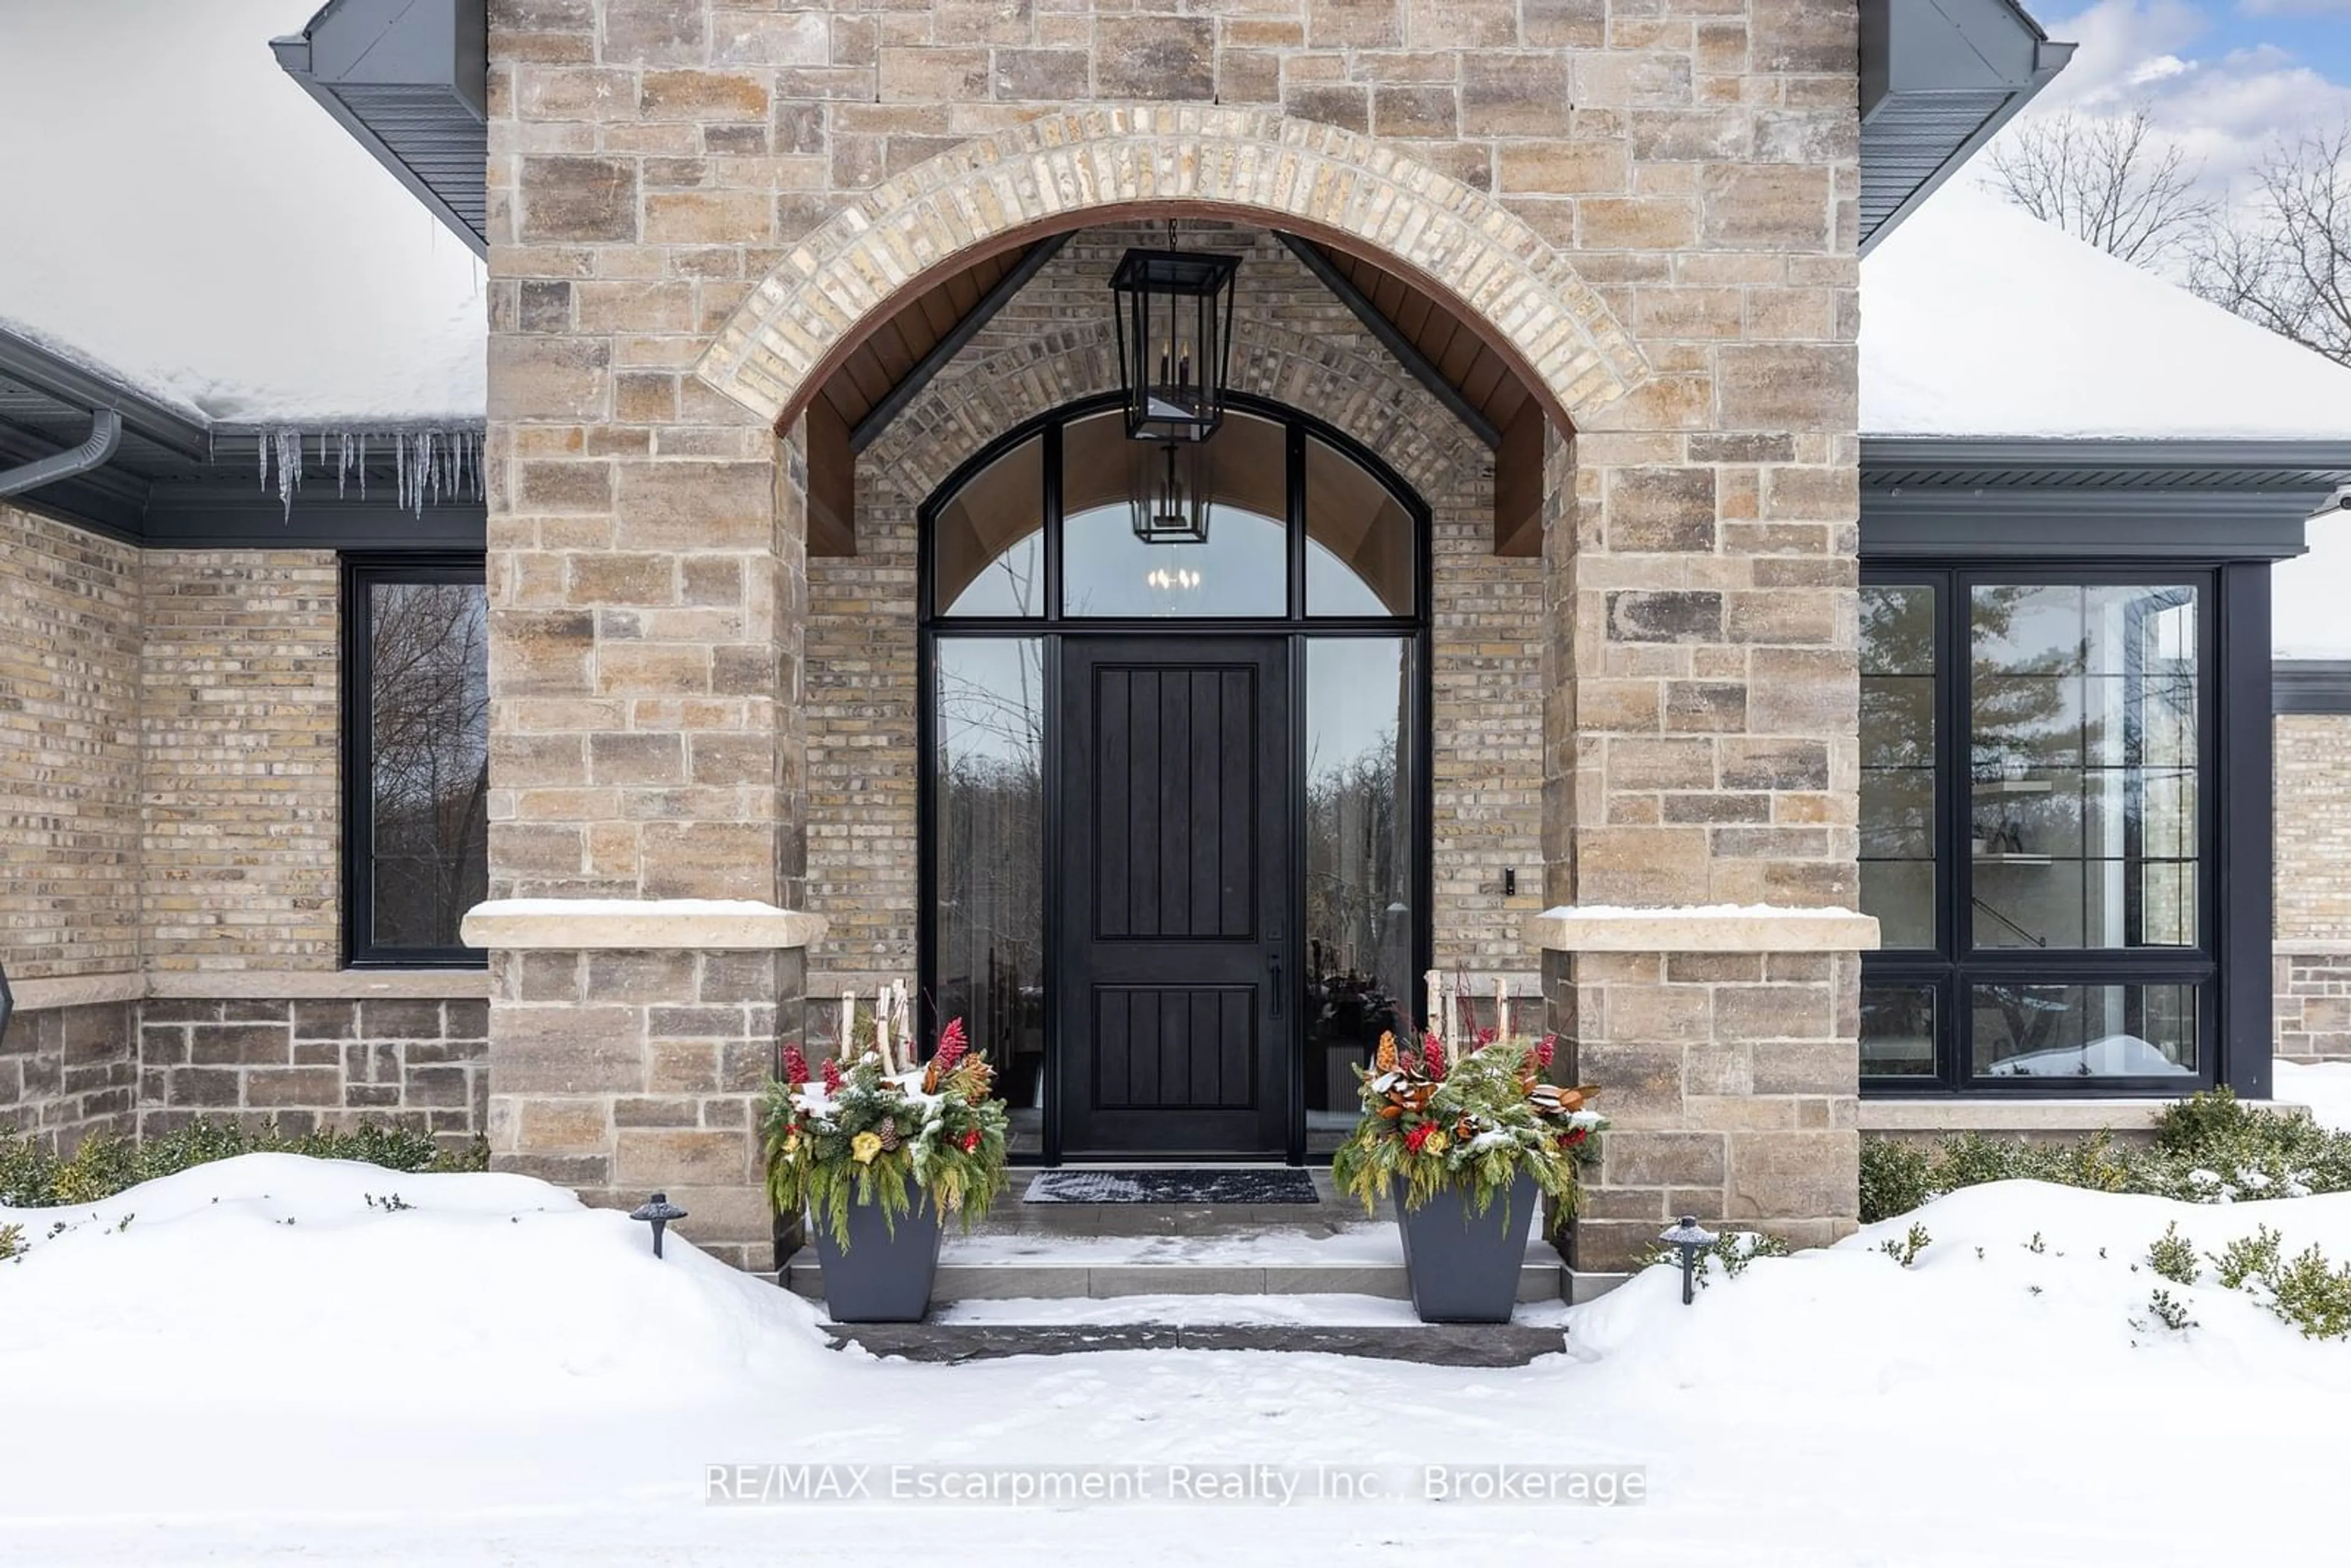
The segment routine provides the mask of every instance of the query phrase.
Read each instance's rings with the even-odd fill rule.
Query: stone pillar
[[[468,916],[467,939],[493,947],[489,1137],[494,1166],[570,1186],[590,1204],[632,1208],[657,1189],[690,1211],[679,1230],[737,1267],[762,1270],[773,1265],[774,1222],[764,1192],[756,1112],[783,1042],[800,1038],[807,943],[821,932],[821,921],[758,904],[649,901],[632,904],[494,900]]]
[[[1552,625],[1546,780],[1546,894],[1562,918],[1537,923],[1553,1017],[1578,1079],[1601,1085],[1614,1123],[1573,1249],[1579,1266],[1606,1269],[1628,1260],[1678,1211],[1818,1243],[1851,1228],[1857,1206],[1858,949],[1875,944],[1874,924],[1844,914],[1858,905],[1857,413],[1851,169],[1725,164],[1700,169],[1691,198],[1692,238],[1673,276],[1692,287],[1674,295],[1675,353],[1650,343],[1659,374],[1583,423],[1571,444],[1551,451],[1545,556]],[[1651,911],[1630,925],[1607,912]]]
[[[694,1212],[683,1233],[748,1266],[765,1265],[769,1237],[750,1112],[801,992],[802,763],[797,706],[804,580],[803,466],[783,457],[768,424],[687,373],[710,335],[773,263],[781,166],[771,157],[768,84],[711,69],[707,6],[526,3],[492,7],[490,39],[488,582],[491,608],[491,906],[471,931],[493,950],[489,1061],[492,1162],[574,1186],[592,1202],[631,1206],[659,1187]],[[732,901],[756,931],[705,929],[676,901]]]
[[[1824,1244],[1853,1229],[1857,1211],[1857,952],[1876,943],[1875,921],[1840,911],[1782,909],[1770,912],[1599,910],[1550,915],[1535,921],[1552,1026],[1561,1034],[1562,1071],[1571,1081],[1599,1083],[1613,1128],[1603,1137],[1599,1166],[1586,1175],[1586,1206],[1573,1232],[1569,1260],[1582,1270],[1621,1269],[1646,1249],[1676,1215],[1764,1230],[1799,1246]]]

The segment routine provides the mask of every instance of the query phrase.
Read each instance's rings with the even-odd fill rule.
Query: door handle
[[[1283,1017],[1282,964],[1280,955],[1277,952],[1269,955],[1269,967],[1270,977],[1271,1017],[1277,1020]]]

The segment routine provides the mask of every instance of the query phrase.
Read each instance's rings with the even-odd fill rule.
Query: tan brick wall
[[[128,971],[139,963],[139,557],[133,548],[0,505],[0,952],[14,980]]]
[[[161,970],[212,968],[329,969],[339,966],[339,582],[331,551],[156,551],[141,558],[141,696],[142,871],[149,967]]]
[[[2274,930],[2281,952],[2307,942],[2351,944],[2351,715],[2281,714],[2273,721]]]
[[[2273,720],[2274,943],[2273,964],[2277,1055],[2297,1061],[2351,1060],[2351,878],[2345,874],[2351,866],[2351,715],[2286,714]]]

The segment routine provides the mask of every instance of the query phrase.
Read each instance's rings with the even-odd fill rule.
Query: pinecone
[[[885,1152],[893,1152],[901,1146],[902,1140],[893,1117],[885,1117],[877,1130],[882,1150]]]

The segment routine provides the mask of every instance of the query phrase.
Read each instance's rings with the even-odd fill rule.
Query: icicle
[[[406,473],[406,435],[404,432],[395,431],[394,464],[396,478],[395,506],[404,509],[407,503]]]
[[[361,431],[358,439],[358,465],[360,499],[364,502],[366,498],[367,473],[367,434]]]

